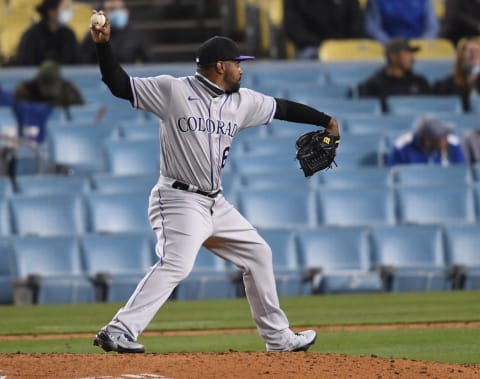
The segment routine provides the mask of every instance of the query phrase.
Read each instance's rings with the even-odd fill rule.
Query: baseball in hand
[[[101,13],[94,13],[91,17],[91,26],[95,26],[97,25],[101,27],[103,27],[106,21],[106,20],[105,16]]]

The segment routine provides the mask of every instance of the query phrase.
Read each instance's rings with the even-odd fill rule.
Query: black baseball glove
[[[336,154],[336,150],[339,144],[340,138],[329,133],[325,130],[320,130],[306,133],[300,136],[296,141],[296,156],[304,173],[305,177],[311,176],[319,171],[332,168],[332,164],[336,164],[334,160]]]

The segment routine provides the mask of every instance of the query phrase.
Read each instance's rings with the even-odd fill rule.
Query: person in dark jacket
[[[357,0],[284,0],[284,28],[286,35],[293,43],[296,49],[296,55],[298,59],[318,59],[318,49],[322,42],[329,39],[337,39],[358,38],[365,37],[363,15]]]
[[[442,23],[441,36],[449,39],[456,45],[461,38],[478,35],[480,35],[480,0],[446,0],[445,7],[445,15]]]
[[[125,3],[123,0],[105,0],[103,6],[103,10],[108,14],[111,24],[111,36],[110,43],[113,47],[119,62],[127,63],[148,62],[150,57],[145,39],[143,35],[131,27],[129,23],[129,12]],[[82,43],[81,48],[85,63],[97,63],[97,56],[95,46],[89,32],[86,35]]]
[[[470,100],[471,96],[480,94],[480,40],[472,37],[464,40],[457,48],[457,56],[452,73],[445,78],[436,82],[433,89],[434,93],[442,95],[459,95],[462,101],[464,111],[469,112],[471,108]]]
[[[52,60],[62,64],[80,64],[79,46],[73,31],[68,26],[73,14],[73,8],[71,7],[70,0],[44,0],[36,8],[42,19],[25,31],[21,38],[18,49],[17,55],[13,62],[18,65],[39,65],[46,60]]]
[[[431,94],[431,89],[430,84],[426,78],[413,72],[414,60],[414,53],[420,49],[409,44],[408,40],[401,38],[394,38],[388,43],[385,50],[386,58],[386,65],[379,70],[364,82],[359,84],[358,89],[358,95],[361,97],[377,97],[381,100],[383,112],[387,112],[387,97],[391,95],[414,95]]]

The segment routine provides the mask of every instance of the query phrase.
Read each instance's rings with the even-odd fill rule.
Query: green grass
[[[286,312],[293,326],[300,326],[415,323],[419,322],[480,321],[480,291],[463,291],[420,294],[391,294],[323,296],[281,299],[282,307]],[[480,328],[437,329],[424,329],[333,331],[320,331],[317,343],[311,351],[404,358],[463,363],[480,363]],[[0,335],[11,334],[34,334],[87,332],[93,334],[102,326],[108,322],[121,304],[91,304],[89,305],[0,307]],[[168,302],[151,323],[147,330],[167,330],[237,328],[254,327],[247,302],[243,299],[223,301]],[[141,336],[140,342],[145,343],[148,352],[219,351],[264,351],[264,345],[257,332],[250,333],[224,334],[201,336]],[[0,353],[25,352],[58,352],[99,353],[100,349],[92,347],[92,338],[75,338],[71,339],[44,339],[0,341]]]

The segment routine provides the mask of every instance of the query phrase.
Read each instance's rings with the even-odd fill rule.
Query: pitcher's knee
[[[266,244],[260,244],[256,246],[254,253],[248,263],[247,271],[252,271],[252,267],[255,266],[257,267],[260,266],[264,268],[266,267],[268,268],[272,266],[272,251],[270,247]]]

